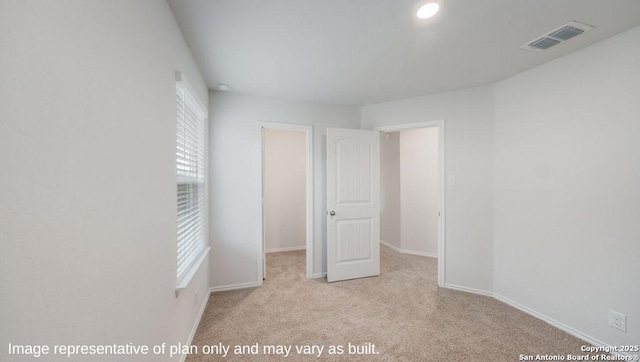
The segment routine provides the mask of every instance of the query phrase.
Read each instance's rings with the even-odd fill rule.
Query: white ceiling
[[[506,78],[636,26],[640,25],[640,0],[434,0],[441,4],[441,11],[431,19],[419,20],[414,16],[418,5],[429,1],[405,0],[167,0],[210,89],[216,89],[218,82],[229,83],[232,92],[336,104],[361,105],[382,102],[489,84]],[[578,21],[595,27],[595,29],[543,52],[534,52],[520,49],[523,44],[571,20]]]

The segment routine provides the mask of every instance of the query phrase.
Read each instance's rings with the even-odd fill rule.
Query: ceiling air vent
[[[561,41],[552,38],[546,37],[542,37],[544,38],[539,39],[528,45],[529,47],[534,48],[538,50],[544,50],[549,48],[560,43]]]
[[[532,40],[521,46],[521,48],[534,51],[542,51],[581,34],[594,28],[591,26],[573,21],[571,21],[562,26]]]

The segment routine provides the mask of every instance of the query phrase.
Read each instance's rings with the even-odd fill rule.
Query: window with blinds
[[[187,283],[197,266],[196,263],[205,250],[205,124],[206,114],[179,75],[176,84],[177,125],[176,150],[177,182],[177,276],[178,284]]]

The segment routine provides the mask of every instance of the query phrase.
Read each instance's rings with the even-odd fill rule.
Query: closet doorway
[[[272,252],[282,252],[300,250],[306,250],[305,267],[300,271],[310,276],[313,246],[312,241],[312,201],[312,155],[311,150],[312,130],[311,126],[284,124],[261,122],[260,127],[261,146],[260,151],[261,176],[260,199],[260,240],[261,280],[268,278],[266,254]]]
[[[438,285],[443,286],[445,282],[445,254],[444,215],[445,204],[444,189],[444,120],[377,128],[380,133],[380,152],[381,165],[380,169],[381,205],[381,243],[398,252],[438,258]]]

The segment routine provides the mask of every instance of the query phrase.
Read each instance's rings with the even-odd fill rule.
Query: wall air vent
[[[587,25],[573,21],[571,21],[562,26],[538,37],[521,46],[521,48],[534,51],[542,51],[593,29],[592,26]]]

